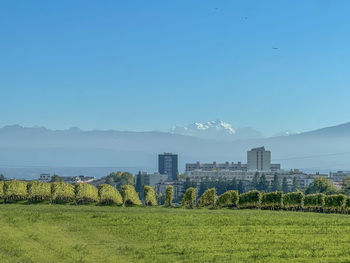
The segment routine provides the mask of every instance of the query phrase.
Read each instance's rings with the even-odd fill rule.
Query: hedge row
[[[238,191],[228,191],[217,197],[215,188],[207,189],[203,194],[196,202],[196,188],[189,188],[185,193],[182,202],[182,206],[187,208],[202,207],[226,207],[249,208],[264,209],[277,210],[281,209],[292,210],[299,210],[319,212],[345,212],[350,213],[350,198],[342,194],[326,195],[320,193],[318,194],[313,194],[305,195],[301,191],[284,194],[280,191],[267,193],[262,193],[256,190],[251,191],[238,195]]]
[[[61,182],[48,183],[35,181],[27,182],[16,180],[11,180],[13,181],[0,182],[0,198],[6,203],[19,201],[38,202],[46,201],[54,203],[74,203],[79,204],[98,203],[104,205],[142,205],[133,186],[122,186],[122,196],[117,189],[110,185],[104,184],[99,185],[98,188],[89,184],[75,184],[77,185]],[[152,205],[156,205],[156,201],[154,189],[152,197],[152,190],[149,194]]]

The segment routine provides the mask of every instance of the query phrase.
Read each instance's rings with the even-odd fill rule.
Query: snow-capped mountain
[[[250,127],[235,128],[230,124],[218,119],[215,120],[201,123],[202,122],[196,122],[192,124],[185,126],[173,126],[170,132],[176,134],[199,137],[200,138],[222,140],[237,140],[242,139],[263,138],[263,134]]]

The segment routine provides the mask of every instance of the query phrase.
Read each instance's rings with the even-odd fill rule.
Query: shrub
[[[79,204],[94,203],[98,202],[98,189],[94,186],[89,184],[83,183],[79,183],[75,185],[75,198],[77,203]]]
[[[5,198],[4,189],[4,181],[0,181],[0,199],[1,199]]]
[[[26,200],[27,196],[27,183],[23,181],[13,180],[12,181],[8,181],[4,183],[4,189],[5,201],[15,201]]]
[[[134,187],[130,185],[123,185],[122,188],[121,194],[123,198],[123,204],[124,206],[129,205],[140,205],[142,204],[137,193],[136,192]]]
[[[329,212],[337,212],[342,211],[345,207],[347,200],[347,196],[346,196],[342,194],[336,194],[334,195],[326,195],[325,197],[325,201],[324,208]]]
[[[325,199],[325,195],[320,193],[318,194],[313,194],[305,195],[304,202],[304,207],[307,209],[305,210],[316,211],[322,211],[322,209],[324,205]]]
[[[197,203],[197,207],[209,207],[213,208],[216,207],[217,196],[216,195],[216,189],[214,188],[210,188],[212,189],[207,189],[198,200]]]
[[[238,191],[230,190],[229,190],[218,197],[217,204],[220,207],[233,207],[237,206],[239,198]]]
[[[122,197],[118,190],[112,186],[107,184],[102,184],[98,186],[98,192],[100,200],[100,203],[106,205],[110,205],[114,204],[118,205],[122,205],[123,203]]]
[[[298,210],[303,208],[304,206],[304,196],[305,196],[302,192],[298,191],[299,192],[291,192],[283,195],[283,203],[285,208],[291,210]]]
[[[348,214],[350,211],[350,197],[347,197],[345,204],[345,210]]]
[[[50,183],[34,181],[33,181],[29,183],[28,183],[27,187],[28,199],[29,200],[33,202],[48,201],[51,199],[51,187]]]
[[[247,192],[240,195],[239,198],[239,207],[242,208],[258,208],[260,207],[262,195],[261,192],[260,192],[256,190],[252,190],[252,191]]]
[[[166,207],[171,207],[172,205],[173,198],[174,194],[174,187],[172,186],[167,186],[166,189],[165,204]]]
[[[145,205],[148,206],[153,206],[157,205],[157,200],[154,188],[150,186],[144,186],[144,197]]]
[[[275,191],[277,192],[264,193],[262,196],[261,203],[261,208],[266,209],[273,209],[271,210],[277,209],[281,209],[283,206],[283,192],[279,191]]]
[[[68,183],[60,182],[53,182],[55,183],[51,183],[51,190],[52,202],[55,203],[62,203],[71,202],[75,200],[75,189],[73,185]]]
[[[196,188],[191,187],[187,189],[182,199],[181,205],[184,207],[189,208],[194,208],[195,204],[195,201],[197,196],[197,192]]]

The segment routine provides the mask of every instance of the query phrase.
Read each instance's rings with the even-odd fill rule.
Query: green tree
[[[0,181],[4,181],[5,179],[4,175],[2,174],[0,174]]]
[[[239,181],[238,186],[237,186],[239,194],[241,194],[245,192],[246,190],[245,191],[245,186],[243,182],[241,181]]]
[[[257,171],[254,175],[254,176],[252,180],[252,185],[253,189],[258,189],[259,185],[259,174]]]
[[[265,173],[264,175],[263,173],[259,179],[257,190],[264,192],[268,192],[269,190],[269,184],[267,180],[266,179]]]
[[[297,179],[295,175],[293,178],[293,181],[291,189],[292,192],[296,192],[299,186],[298,185]]]
[[[137,193],[138,193],[140,198],[142,198],[144,194],[143,192],[144,188],[144,185],[142,183],[142,178],[141,180],[142,175],[140,170],[139,172],[136,176],[136,180],[135,189]]]
[[[238,186],[236,178],[233,178],[228,184],[228,190],[237,190],[238,188]]]
[[[112,172],[112,173],[108,175],[106,179],[106,183],[111,185],[115,185],[115,187],[119,190],[121,190],[121,187],[124,185],[129,185],[134,186],[134,178],[131,173],[118,171],[117,173]]]
[[[187,177],[183,185],[183,189],[184,193],[188,188],[194,187],[192,188],[196,188],[196,184],[195,182],[191,182],[190,178],[188,177]]]
[[[60,175],[54,174],[51,178],[51,182],[63,182],[64,180],[64,178],[59,176]]]
[[[321,177],[316,177],[318,178],[315,178],[314,182],[309,185],[305,192],[307,194],[321,193],[328,194],[333,194],[337,192],[337,190],[334,185],[329,179]]]
[[[276,173],[275,172],[273,181],[271,181],[271,191],[279,191],[281,190],[281,186],[280,181],[278,177],[278,174]]]
[[[282,189],[283,193],[288,193],[289,192],[289,188],[287,178],[285,177],[283,177],[282,185]]]
[[[341,192],[347,195],[350,195],[350,176],[348,176],[345,178],[344,179],[342,183]]]

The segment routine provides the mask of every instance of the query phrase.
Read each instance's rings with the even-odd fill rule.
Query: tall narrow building
[[[247,152],[247,164],[248,170],[253,171],[270,171],[271,169],[271,153],[270,151],[266,151],[264,147],[260,147],[258,148],[254,148],[251,150]]]
[[[169,180],[175,180],[177,179],[178,169],[178,155],[170,153],[166,153],[162,154],[159,154],[158,159],[158,172],[161,174],[167,174]]]

